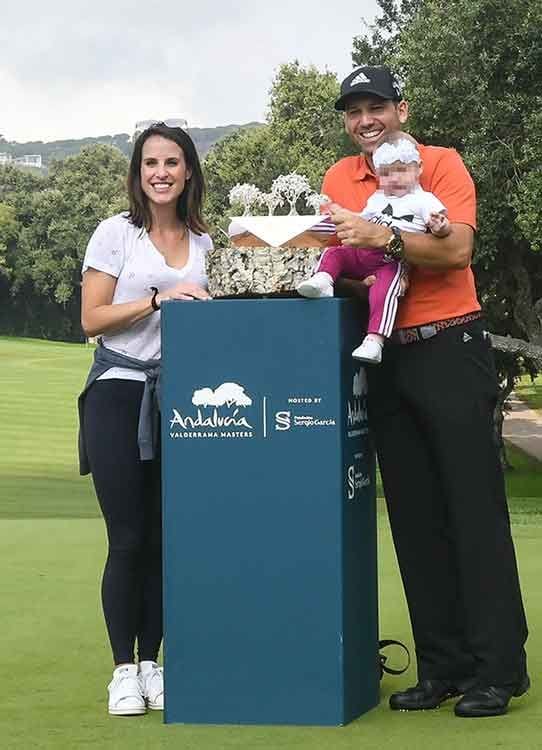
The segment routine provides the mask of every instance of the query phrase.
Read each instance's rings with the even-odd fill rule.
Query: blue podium
[[[256,299],[166,303],[162,311],[162,437],[164,517],[164,656],[166,688],[166,723],[344,725],[375,706],[379,699],[375,478],[375,463],[366,421],[366,382],[364,369],[350,357],[363,332],[357,306],[352,300]]]

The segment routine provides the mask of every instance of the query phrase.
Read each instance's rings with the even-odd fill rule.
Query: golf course
[[[387,703],[390,693],[417,682],[414,666],[400,677],[385,676],[382,682],[380,706],[346,727],[218,726],[164,725],[158,710],[139,717],[109,717],[105,690],[113,668],[100,605],[100,579],[106,551],[105,531],[95,499],[91,479],[78,474],[76,446],[77,429],[76,400],[84,382],[94,350],[90,346],[29,339],[0,337],[0,506],[1,624],[3,660],[3,685],[0,703],[0,750],[121,750],[159,750],[163,748],[198,750],[241,748],[252,750],[402,750],[466,748],[540,750],[542,742],[542,464],[513,448],[509,453],[514,468],[507,476],[510,509],[530,632],[527,647],[532,688],[526,696],[512,701],[506,717],[472,720],[455,718],[451,700],[435,711],[406,713],[390,712]],[[412,648],[409,622],[383,502],[379,497],[380,637],[397,638]],[[390,664],[400,666],[401,654],[390,654]]]

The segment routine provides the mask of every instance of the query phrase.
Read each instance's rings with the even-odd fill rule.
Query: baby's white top
[[[361,214],[362,218],[366,219],[375,223],[387,226],[395,226],[402,231],[413,232],[425,232],[427,228],[427,223],[432,212],[440,212],[446,210],[440,200],[432,193],[424,190],[418,185],[414,190],[403,196],[399,197],[385,194],[382,190],[377,190],[369,199]]]

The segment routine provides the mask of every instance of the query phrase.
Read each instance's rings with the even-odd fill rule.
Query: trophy
[[[207,267],[210,293],[215,297],[236,296],[294,296],[296,286],[311,273],[324,247],[332,243],[335,228],[325,211],[325,205],[330,199],[312,190],[307,176],[294,172],[275,178],[267,194],[251,183],[236,184],[229,192],[230,204],[239,211],[231,217],[228,233],[230,242],[227,247],[217,248],[207,254]],[[288,208],[288,215],[275,215],[279,207]],[[310,211],[310,213],[298,213],[298,207]],[[256,212],[260,209],[266,211],[266,216]]]

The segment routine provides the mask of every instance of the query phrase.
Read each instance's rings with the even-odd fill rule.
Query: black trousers
[[[160,460],[140,462],[137,441],[139,411],[144,385],[141,381],[111,380],[95,381],[86,396],[84,421],[86,442],[93,482],[106,525],[109,546],[102,582],[102,604],[115,664],[134,661],[134,649],[137,642],[139,660],[156,660],[162,637],[162,571]]]
[[[498,388],[489,337],[484,336],[483,321],[477,321],[447,329],[424,341],[404,345],[387,343],[381,366],[368,367],[369,389],[369,419],[377,449],[392,533],[406,595],[416,648],[419,679],[460,679],[474,677],[484,685],[514,685],[526,669],[524,646],[527,630],[510,527],[503,476],[493,438],[492,417]]]

